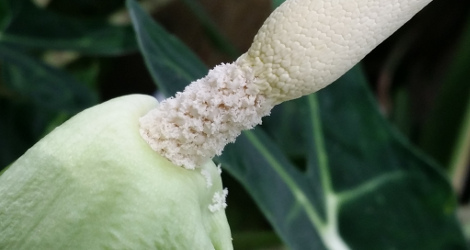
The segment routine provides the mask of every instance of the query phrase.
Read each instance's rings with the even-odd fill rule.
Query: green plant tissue
[[[0,249],[209,249],[232,249],[230,229],[223,208],[212,213],[209,208],[214,202],[214,195],[223,192],[219,169],[210,161],[194,170],[187,170],[176,166],[156,153],[144,142],[139,133],[139,118],[158,104],[154,98],[142,95],[131,95],[114,99],[86,110],[77,115],[53,131],[30,149],[0,176]]]

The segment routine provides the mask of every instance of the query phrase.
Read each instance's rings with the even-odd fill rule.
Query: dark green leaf
[[[272,0],[272,8],[274,9],[276,8],[284,2],[286,0]]]
[[[0,166],[6,166],[23,153],[46,133],[72,115],[96,103],[97,99],[94,91],[78,82],[68,74],[50,67],[24,54],[10,46],[0,45],[0,59],[2,72],[0,86]]]
[[[470,106],[470,83],[469,85],[470,73],[469,69],[470,61],[470,15],[468,15],[466,24],[462,33],[458,48],[453,56],[453,60],[443,81],[442,87],[438,93],[435,104],[428,120],[424,127],[421,139],[421,145],[425,151],[432,155],[452,173],[462,173],[454,168],[458,167],[453,157],[459,157],[457,152],[459,150],[459,141],[470,128],[464,127],[465,123],[464,118],[469,104]],[[468,157],[468,149],[460,157]],[[461,166],[465,168],[469,166]]]
[[[123,8],[124,2],[121,0],[102,0],[98,1],[94,0],[54,0],[49,2],[47,8],[53,9],[55,11],[66,14],[66,15],[82,17],[98,17],[106,15],[110,15]]]
[[[5,27],[9,22],[11,17],[9,9],[9,6],[7,2],[5,1],[0,1],[0,30],[3,30]]]
[[[0,170],[7,165],[11,163],[19,157],[29,148],[41,138],[49,128],[51,122],[62,117],[62,121],[67,117],[62,113],[48,110],[43,107],[36,106],[33,102],[14,96],[11,98],[6,98],[1,95],[0,100]]]
[[[239,53],[235,47],[231,44],[229,40],[220,33],[217,27],[213,22],[199,2],[194,0],[182,0],[194,13],[201,23],[208,37],[216,48],[227,55],[234,59],[238,57]]]
[[[42,106],[52,110],[65,111],[71,113],[75,113],[96,103],[97,99],[92,90],[87,88],[66,73],[55,69],[40,62],[24,54],[10,46],[0,45],[0,59],[4,64],[2,67],[3,78],[6,88],[15,93],[32,100],[37,105]]]
[[[455,200],[448,182],[436,166],[425,159],[392,130],[376,109],[363,83],[361,73],[356,69],[347,74],[336,83],[319,93],[285,104],[294,107],[284,108],[284,104],[277,108],[289,110],[297,109],[297,117],[287,112],[284,120],[288,125],[268,122],[271,138],[260,128],[243,134],[235,144],[227,146],[221,159],[227,169],[248,189],[285,242],[293,249],[343,249],[334,243],[342,243],[352,249],[465,249],[465,243],[454,214]],[[294,140],[299,136],[304,138],[296,141],[306,152],[303,166],[294,166],[282,151],[284,144],[295,145]],[[294,129],[302,126],[300,130],[285,130],[286,126]],[[302,133],[292,138],[288,137],[297,133]],[[285,134],[280,137],[276,133]]]
[[[141,52],[144,57],[147,66],[154,80],[166,96],[170,96],[178,91],[182,91],[186,85],[195,79],[203,77],[207,72],[207,67],[183,44],[175,37],[167,33],[161,26],[154,22],[148,14],[144,12],[140,6],[133,0],[127,0],[127,5],[129,9]]]
[[[113,26],[105,18],[99,19],[79,19],[61,15],[50,10],[38,8],[31,1],[19,0],[8,0],[8,12],[12,18],[8,18],[8,23],[3,25],[3,29],[0,36],[0,42],[5,43],[18,45],[31,48],[66,50],[76,51],[85,54],[104,55],[113,55],[125,53],[136,50],[137,46],[131,26]]]

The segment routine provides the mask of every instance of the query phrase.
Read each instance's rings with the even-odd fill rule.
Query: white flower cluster
[[[226,202],[226,198],[228,194],[228,192],[227,188],[226,188],[222,190],[222,191],[214,193],[214,195],[212,199],[213,204],[209,205],[209,207],[208,207],[211,212],[215,212],[226,208],[227,206]]]
[[[192,169],[216,155],[220,155],[225,145],[235,140],[242,130],[250,129],[261,122],[261,118],[269,114],[273,104],[257,91],[253,83],[255,77],[247,67],[243,69],[234,63],[220,65],[209,71],[207,76],[192,83],[182,92],[177,93],[175,97],[164,100],[157,108],[151,111],[140,119],[141,135],[154,150],[171,161],[176,165],[183,166],[188,169]]]

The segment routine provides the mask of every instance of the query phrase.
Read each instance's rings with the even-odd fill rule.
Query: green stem
[[[288,174],[284,168],[275,158],[268,149],[265,148],[265,147],[251,131],[245,131],[245,135],[258,150],[261,154],[271,166],[275,170],[291,191],[297,202],[304,208],[307,215],[313,225],[318,228],[322,228],[324,224],[315,208],[308,200],[307,196],[299,186],[296,181],[292,176]]]
[[[468,102],[461,127],[456,136],[457,141],[453,150],[452,149],[452,153],[449,165],[450,167],[453,185],[456,188],[460,189],[464,184],[464,178],[466,177],[468,170],[470,158],[470,102]]]
[[[320,173],[322,185],[323,189],[328,193],[334,193],[332,188],[331,177],[329,171],[329,167],[328,156],[326,150],[325,144],[323,138],[323,131],[321,123],[320,113],[318,105],[318,102],[316,94],[308,95],[308,101],[312,114],[311,119],[312,131],[314,131],[314,138],[313,138],[315,145]]]
[[[458,132],[463,128],[465,130],[465,124],[464,117],[468,110],[468,105],[470,94],[470,85],[467,83],[470,76],[468,69],[470,62],[470,32],[470,15],[461,38],[459,47],[455,52],[452,64],[450,66],[447,74],[443,81],[442,88],[439,92],[432,112],[429,116],[429,119],[423,128],[423,132],[420,140],[420,144],[424,150],[435,158],[442,166],[443,164],[451,177],[456,171],[454,161],[455,156],[461,153],[452,151],[459,148],[460,138],[462,132]]]

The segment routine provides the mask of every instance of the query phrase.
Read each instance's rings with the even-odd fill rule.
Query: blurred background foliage
[[[155,76],[146,67],[130,17],[124,2],[119,0],[0,0],[0,169],[8,165],[52,129],[85,108],[115,97],[132,93],[154,94],[158,91],[167,91],[154,83]],[[368,85],[383,116],[418,148],[435,161],[451,182],[459,201],[459,216],[466,233],[470,236],[470,213],[467,207],[470,199],[469,171],[470,131],[470,1],[452,0],[434,0],[428,7],[366,57],[361,64]],[[271,0],[148,0],[139,2],[166,31],[175,35],[199,57],[206,67],[195,64],[193,77],[221,62],[230,62],[248,48],[258,29],[274,7],[283,1]],[[224,173],[224,182],[230,189],[228,215],[238,249],[273,249],[283,245],[268,222],[239,182],[229,175]],[[295,106],[285,106],[282,110],[284,117],[295,111]]]

